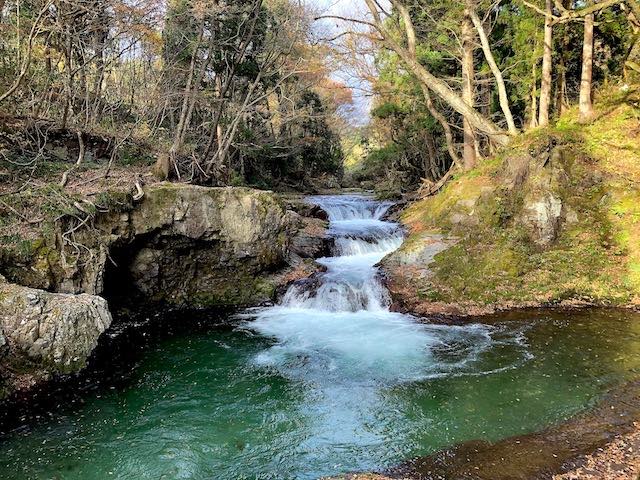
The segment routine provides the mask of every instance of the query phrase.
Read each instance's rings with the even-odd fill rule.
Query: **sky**
[[[334,79],[343,83],[352,88],[354,102],[353,109],[346,115],[351,124],[355,126],[360,126],[365,125],[370,121],[371,96],[368,94],[370,89],[368,83],[360,78],[350,69],[346,66],[342,66],[335,70],[332,75]],[[338,15],[347,17],[362,18],[363,11],[366,11],[366,6],[363,0],[305,0],[306,4],[317,10],[319,15]],[[323,32],[329,30],[335,35],[345,30],[347,26],[336,20],[318,20],[318,30]]]

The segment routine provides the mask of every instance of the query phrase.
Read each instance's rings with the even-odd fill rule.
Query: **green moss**
[[[589,225],[584,224],[579,228],[574,229],[573,235],[581,240],[574,242],[564,238],[551,249],[541,250],[530,244],[519,235],[477,239],[466,238],[456,245],[437,255],[432,266],[434,273],[432,292],[431,296],[447,302],[470,302],[484,305],[505,302],[556,302],[570,298],[617,304],[627,303],[634,293],[626,286],[620,270],[597,235],[589,235]]]
[[[419,250],[424,243],[423,235],[430,231],[451,231],[451,214],[473,214],[478,220],[477,224],[457,224],[454,233],[460,239],[456,244],[436,256],[430,268],[434,275],[429,280],[415,279],[416,296],[424,301],[463,302],[484,305],[504,303],[557,302],[564,300],[584,300],[613,305],[620,305],[639,301],[640,296],[640,147],[633,133],[640,127],[637,112],[622,104],[588,127],[582,126],[569,117],[562,118],[555,127],[535,130],[516,139],[511,146],[473,171],[458,175],[438,195],[416,202],[402,216],[411,233],[402,251]],[[543,248],[534,243],[518,219],[522,215],[523,201],[528,194],[549,191],[561,199],[565,214],[575,211],[578,221],[564,223],[555,242]],[[507,165],[510,158],[528,156],[547,165],[533,172],[515,188],[511,188]],[[543,161],[553,148],[561,148],[563,153],[553,165]],[[461,205],[467,200],[474,200],[472,210]]]
[[[133,207],[133,199],[131,194],[127,192],[117,191],[113,191],[109,190],[98,194],[95,199],[95,206],[102,211],[107,211],[115,213],[120,213],[130,211]]]

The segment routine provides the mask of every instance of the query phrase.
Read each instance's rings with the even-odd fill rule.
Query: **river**
[[[236,316],[232,327],[184,333],[159,341],[146,351],[125,384],[97,390],[76,403],[63,407],[50,418],[28,422],[0,440],[0,469],[3,479],[251,479],[310,479],[352,471],[381,469],[455,443],[478,438],[493,440],[532,431],[563,420],[595,403],[607,388],[637,376],[640,365],[640,317],[636,314],[612,311],[587,311],[575,313],[531,312],[480,323],[453,325],[435,324],[389,310],[390,299],[375,264],[402,244],[403,232],[397,224],[383,220],[390,204],[362,196],[338,195],[309,198],[329,214],[335,256],[318,260],[327,270],[291,286],[278,305],[248,310]]]

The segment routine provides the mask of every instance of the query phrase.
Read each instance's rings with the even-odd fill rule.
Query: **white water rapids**
[[[529,431],[565,417],[591,401],[587,393],[610,371],[622,371],[618,355],[607,355],[613,340],[627,343],[620,352],[636,352],[632,328],[626,326],[613,336],[601,338],[587,322],[576,322],[576,337],[560,323],[546,322],[538,336],[523,335],[524,324],[507,322],[494,325],[434,325],[412,316],[389,311],[389,294],[380,279],[376,263],[402,244],[403,233],[397,224],[383,220],[390,204],[361,196],[319,196],[308,200],[328,211],[335,256],[318,260],[327,270],[291,285],[279,305],[249,310],[236,331],[217,330],[176,336],[154,345],[129,376],[109,389],[101,388],[66,407],[56,419],[19,429],[0,449],[0,471],[7,479],[56,478],[79,480],[98,478],[136,479],[309,480],[356,471],[377,470],[464,440],[483,438],[493,440]],[[599,370],[608,360],[612,370]],[[536,351],[536,361],[524,362]]]
[[[497,370],[482,367],[484,354],[501,345],[522,347],[520,359],[499,368],[512,368],[526,357],[525,347],[520,334],[507,333],[497,328],[478,324],[461,326],[431,325],[418,322],[414,316],[389,311],[390,297],[380,278],[376,264],[402,244],[403,232],[399,225],[382,219],[393,203],[376,201],[364,195],[313,196],[308,201],[319,206],[328,213],[330,224],[329,235],[335,239],[335,256],[318,259],[327,271],[291,285],[278,306],[255,309],[246,315],[254,319],[246,324],[248,329],[275,339],[275,344],[258,355],[256,362],[261,365],[275,368],[286,377],[326,386],[363,384],[392,385],[402,382],[452,375],[483,375]]]

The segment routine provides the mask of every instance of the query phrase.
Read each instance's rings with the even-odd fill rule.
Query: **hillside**
[[[638,91],[621,88],[597,104],[598,118],[586,127],[577,123],[575,111],[569,111],[553,127],[534,130],[516,139],[512,145],[471,171],[457,175],[436,195],[417,201],[403,212],[401,218],[408,230],[408,238],[403,247],[384,261],[390,287],[398,307],[421,313],[485,313],[504,308],[558,304],[570,305],[591,304],[615,306],[637,306],[640,302],[640,109]]]

